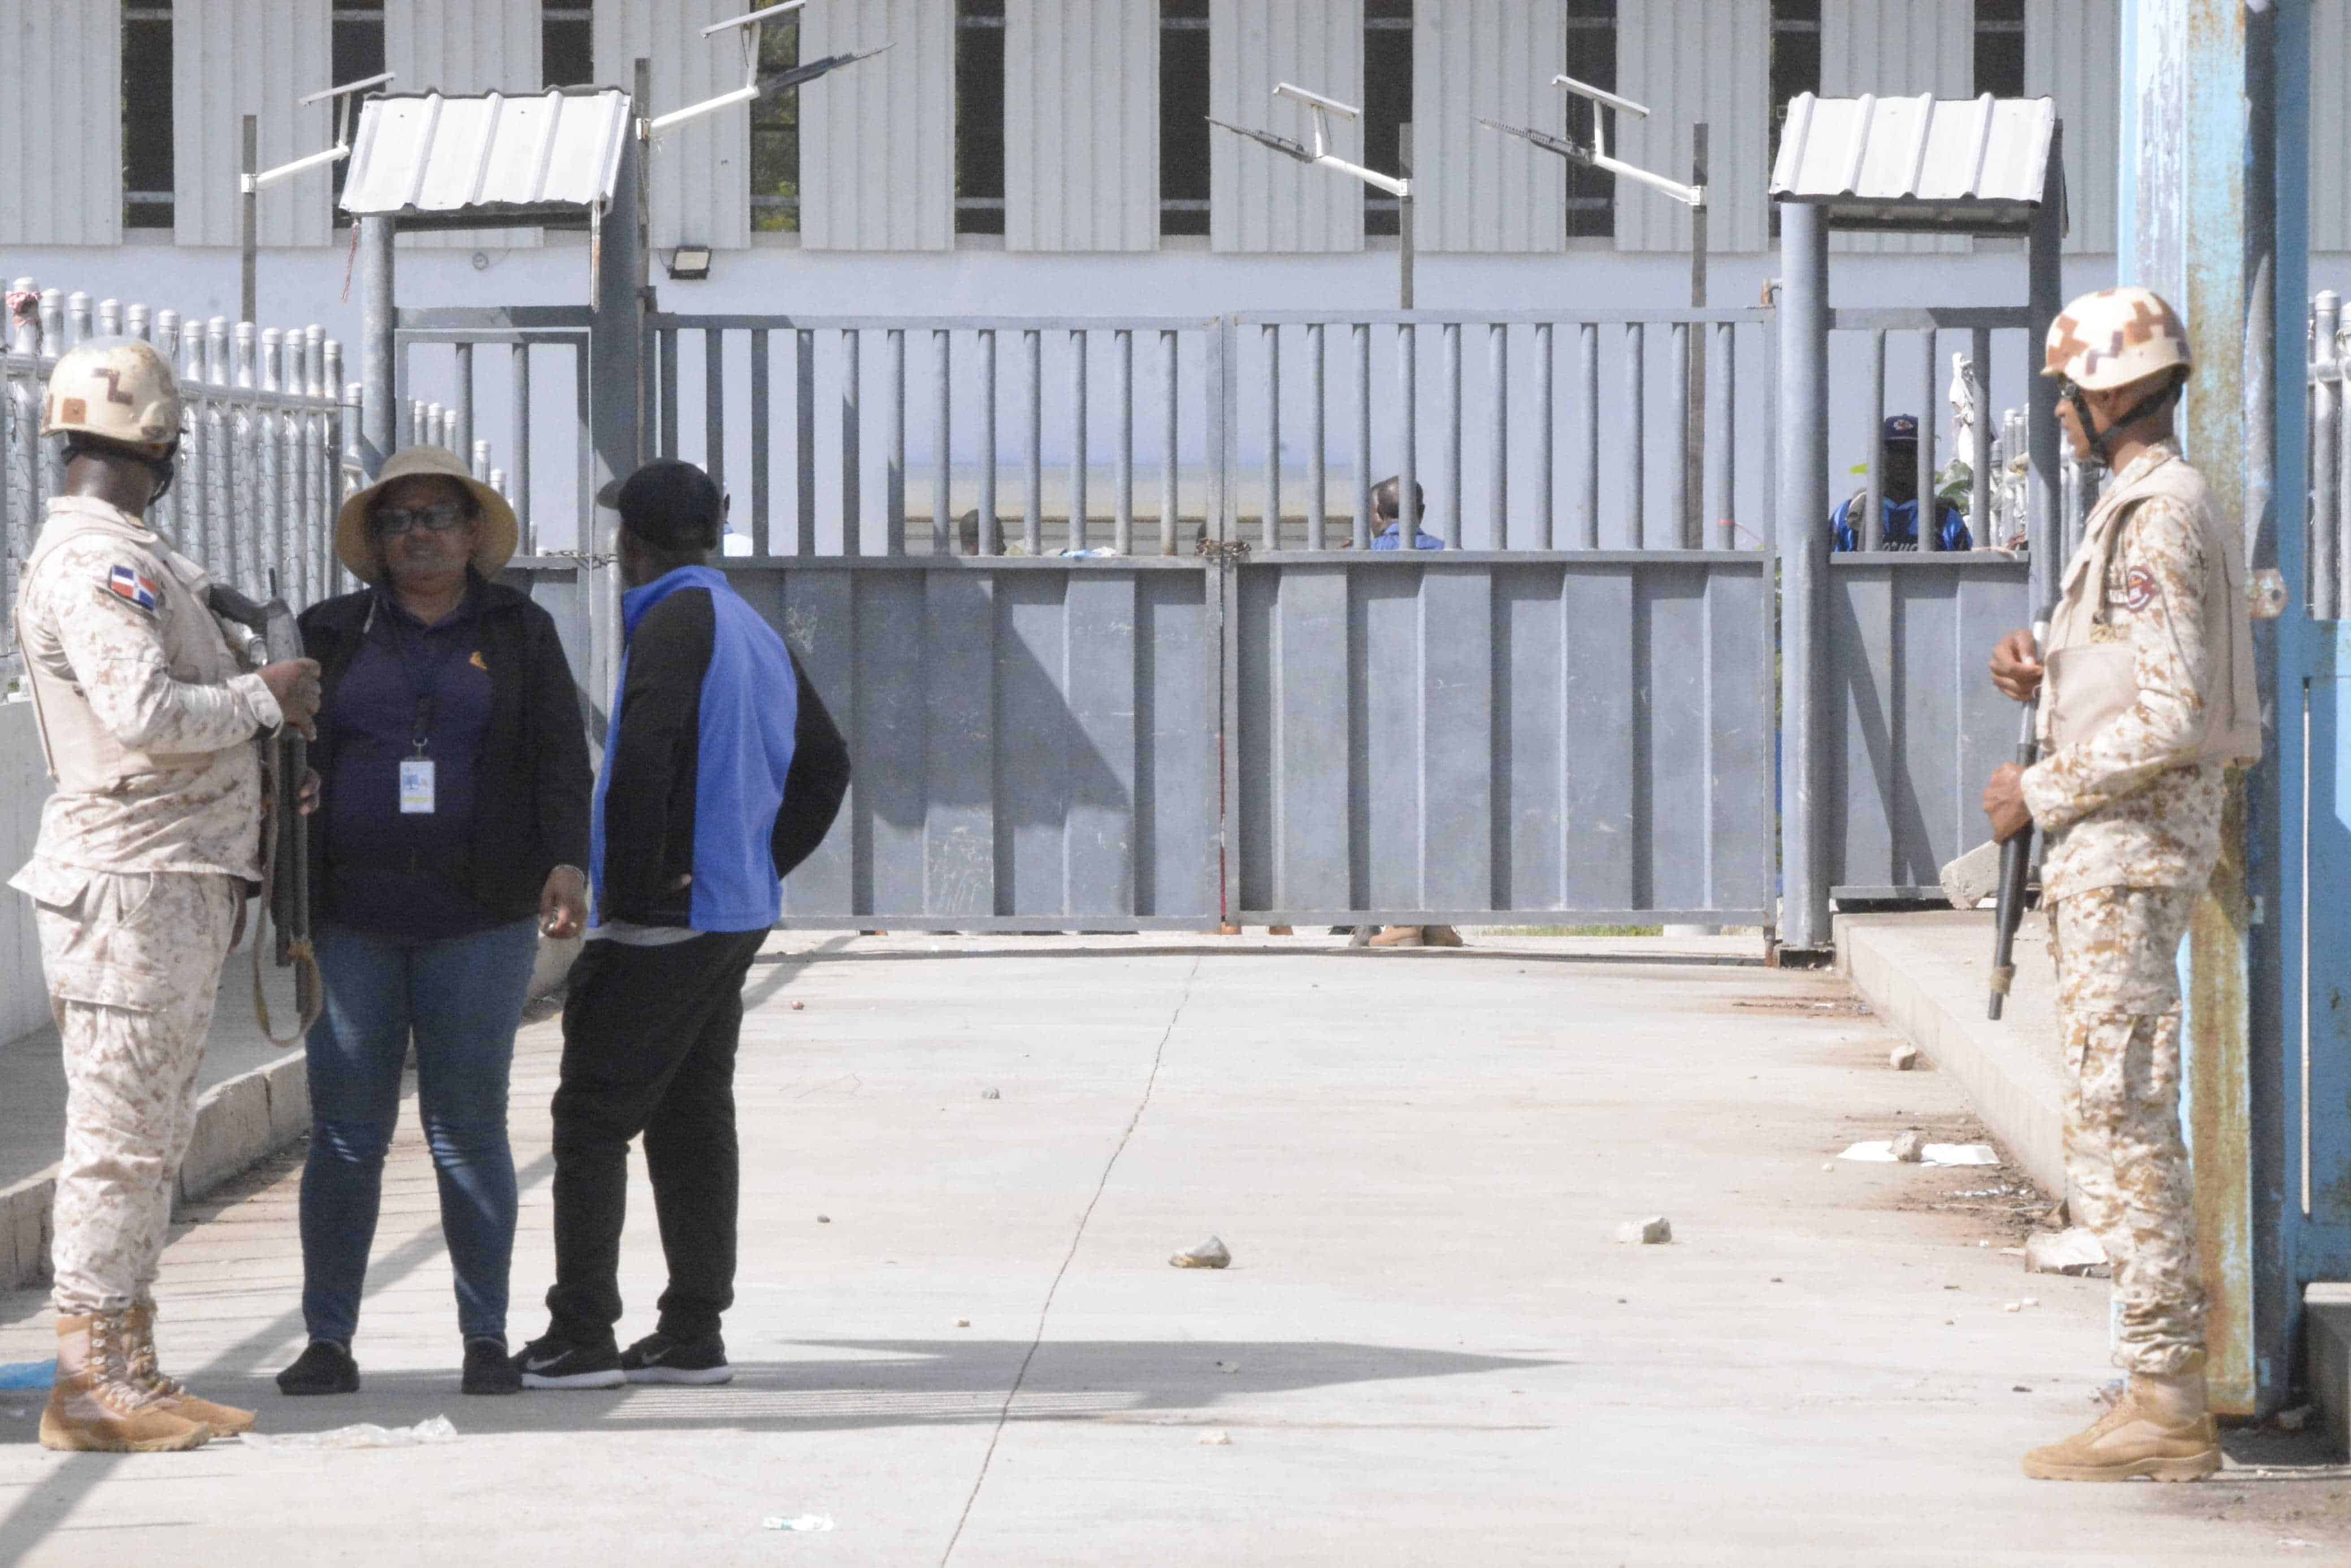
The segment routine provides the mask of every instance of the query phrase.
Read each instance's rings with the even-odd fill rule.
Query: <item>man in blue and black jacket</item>
[[[666,458],[648,465],[599,498],[619,510],[624,654],[590,825],[593,925],[568,982],[560,1082],[553,1102],[556,1281],[548,1295],[551,1326],[516,1356],[526,1387],[584,1389],[629,1382],[715,1384],[730,1378],[719,1322],[733,1299],[739,1176],[732,1080],[747,968],[780,913],[780,881],[823,841],[842,800],[851,770],[843,739],[781,639],[708,562],[724,532],[726,499],[702,469]],[[655,1332],[621,1352],[613,1331],[622,1311],[617,1279],[629,1141],[642,1134],[669,1276]]]

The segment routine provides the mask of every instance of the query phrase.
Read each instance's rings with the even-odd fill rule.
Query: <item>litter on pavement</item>
[[[1988,1145],[1927,1144],[1923,1146],[1921,1163],[1930,1166],[1997,1166],[2000,1162],[1996,1152]],[[1867,1163],[1895,1163],[1896,1158],[1890,1139],[1854,1144],[1838,1157],[1845,1160]]]
[[[1231,1262],[1231,1253],[1220,1239],[1213,1235],[1192,1248],[1171,1256],[1169,1262],[1172,1267],[1188,1269],[1225,1269]]]
[[[57,1364],[55,1358],[49,1360],[0,1364],[0,1391],[32,1390],[47,1391],[54,1385]]]
[[[2074,1228],[2060,1232],[2036,1231],[2028,1236],[2023,1250],[2026,1271],[2086,1278],[2106,1278],[2111,1272],[2109,1262],[2095,1235],[2085,1228]]]
[[[1619,1243],[1637,1245],[1659,1245],[1670,1243],[1672,1239],[1671,1224],[1666,1217],[1656,1216],[1640,1219],[1625,1221],[1616,1228],[1615,1239]]]
[[[455,1441],[459,1433],[445,1416],[435,1416],[410,1427],[388,1428],[368,1422],[319,1432],[271,1436],[249,1431],[239,1439],[245,1446],[266,1450],[296,1450],[399,1448]]]
[[[762,1528],[768,1530],[820,1532],[835,1531],[835,1522],[831,1515],[806,1514],[790,1518],[777,1516],[765,1517],[762,1521]]]

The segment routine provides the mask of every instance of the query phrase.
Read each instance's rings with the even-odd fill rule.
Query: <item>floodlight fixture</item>
[[[1650,112],[1645,105],[1562,74],[1554,78],[1552,85],[1592,103],[1593,131],[1589,147],[1532,128],[1509,126],[1480,116],[1479,122],[1504,134],[1515,136],[1573,162],[1645,184],[1695,210],[1706,206],[1706,187],[1678,182],[1614,158],[1607,152],[1603,109],[1613,109],[1646,120]]]
[[[709,277],[712,262],[713,250],[707,246],[684,244],[674,248],[667,261],[667,273],[673,280],[704,280]]]
[[[395,80],[395,73],[390,71],[324,89],[297,99],[298,108],[327,101],[334,102],[335,137],[333,146],[266,171],[240,174],[240,190],[248,196],[317,167],[337,163],[348,158],[350,152],[350,121],[352,106],[360,95]]]
[[[650,120],[647,131],[653,134],[737,104],[748,102],[768,93],[788,89],[881,52],[889,46],[832,56],[774,74],[762,81],[759,71],[762,28],[767,22],[803,8],[810,0],[785,0],[705,27],[700,31],[705,39],[731,29],[740,36],[745,76],[743,87]]]

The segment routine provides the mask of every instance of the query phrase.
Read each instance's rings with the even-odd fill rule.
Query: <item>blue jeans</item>
[[[471,936],[432,942],[387,937],[326,924],[317,933],[316,951],[325,987],[325,1009],[306,1041],[313,1125],[299,1200],[306,1326],[310,1338],[351,1343],[380,1207],[382,1165],[394,1130],[403,1061],[413,1030],[417,1059],[420,1113],[436,1170],[444,1233],[454,1271],[462,1336],[503,1337],[518,1195],[506,1119],[513,1046],[537,950],[536,921],[526,919]]]

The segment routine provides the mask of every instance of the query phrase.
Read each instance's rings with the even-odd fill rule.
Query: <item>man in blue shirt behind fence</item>
[[[1879,549],[1912,552],[1920,549],[1917,522],[1920,515],[1917,420],[1910,414],[1895,414],[1884,420],[1882,446],[1885,465]],[[1836,551],[1853,551],[1861,548],[1857,527],[1867,513],[1867,491],[1864,488],[1839,506],[1830,520]],[[1962,512],[1949,502],[1937,498],[1938,547],[1944,551],[1970,550],[1973,541]]]
[[[624,654],[590,818],[591,929],[568,981],[560,1082],[553,1102],[556,1281],[548,1295],[551,1326],[515,1358],[526,1388],[593,1388],[628,1382],[717,1384],[731,1378],[719,1325],[734,1297],[739,1170],[732,1082],[747,969],[780,914],[780,881],[824,839],[850,779],[846,745],[781,638],[708,562],[724,535],[726,499],[707,475],[692,465],[666,459],[648,465],[599,498],[619,510]],[[622,1312],[617,1280],[630,1140],[642,1136],[669,1275],[656,1331],[621,1352],[613,1330]]]

